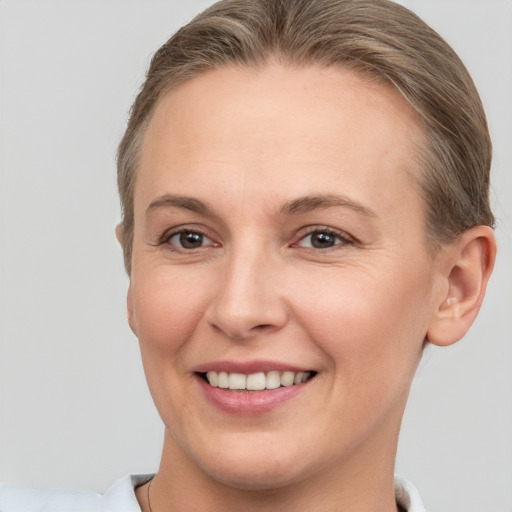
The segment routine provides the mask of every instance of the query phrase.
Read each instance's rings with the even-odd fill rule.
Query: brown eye
[[[213,242],[207,237],[200,232],[190,231],[182,231],[175,234],[169,238],[168,243],[177,247],[181,249],[191,250],[196,249],[209,245],[213,245]]]
[[[182,246],[187,249],[193,249],[201,246],[203,242],[203,235],[196,233],[182,233],[180,236],[180,242]]]
[[[303,237],[298,244],[301,248],[302,247],[317,249],[328,249],[338,245],[350,242],[340,234],[333,232],[329,230],[318,230],[310,233]]]
[[[319,249],[331,247],[335,245],[336,241],[336,237],[329,233],[315,233],[311,235],[311,246],[315,248],[319,248]]]

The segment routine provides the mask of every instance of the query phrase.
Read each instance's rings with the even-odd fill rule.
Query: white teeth
[[[261,372],[259,373],[251,374],[247,376],[246,382],[246,386],[248,390],[261,390],[265,389],[266,385],[266,378],[265,373]]]
[[[267,373],[266,378],[266,389],[275,389],[279,388],[281,384],[280,379],[280,375],[278,371],[271,371]]]
[[[228,376],[227,372],[220,372],[218,375],[218,384],[217,384],[219,388],[227,388],[229,387]]]
[[[286,371],[282,373],[280,378],[280,382],[282,386],[290,386],[294,384],[294,381],[295,373],[290,371]]]
[[[297,372],[295,375],[294,380],[294,384],[299,384],[305,381],[309,376],[309,372]]]
[[[211,372],[207,372],[207,378],[211,386],[216,387],[218,386],[218,374],[215,372],[209,371]]]
[[[281,372],[277,371],[261,372],[247,375],[238,373],[231,373],[210,371],[206,373],[206,378],[211,386],[225,389],[238,390],[246,390],[255,391],[267,389],[276,389],[282,386],[286,387],[299,384],[306,381],[310,376],[310,372],[297,372],[287,371]]]
[[[228,385],[229,389],[239,390],[242,389],[246,389],[246,378],[245,374],[231,373],[228,378]]]

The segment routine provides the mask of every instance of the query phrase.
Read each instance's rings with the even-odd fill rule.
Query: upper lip
[[[292,364],[268,360],[236,361],[222,360],[201,364],[194,368],[195,373],[205,373],[209,371],[246,374],[247,375],[255,373],[263,372],[278,371],[282,372],[286,371],[299,372],[311,371],[311,368],[300,367]]]

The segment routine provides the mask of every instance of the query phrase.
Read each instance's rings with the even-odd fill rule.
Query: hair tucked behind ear
[[[271,58],[295,65],[342,66],[393,84],[417,112],[423,121],[426,144],[418,156],[421,164],[417,177],[426,204],[427,236],[431,248],[452,241],[468,228],[478,225],[493,225],[494,220],[489,204],[489,174],[491,159],[491,144],[484,112],[479,96],[471,78],[458,56],[440,36],[408,9],[386,0],[222,0],[207,9],[182,28],[157,51],[152,60],[145,80],[132,108],[127,128],[118,150],[118,183],[122,207],[123,242],[126,270],[130,273],[134,223],[133,198],[139,152],[146,129],[156,105],[167,92],[206,71],[225,66],[260,67]]]

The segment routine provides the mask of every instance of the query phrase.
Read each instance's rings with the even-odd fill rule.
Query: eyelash
[[[186,253],[205,247],[204,244],[197,248],[191,248],[181,247],[175,243],[171,243],[172,239],[177,236],[188,235],[198,235],[202,237],[202,242],[205,239],[209,240],[211,243],[205,246],[208,247],[212,246],[215,247],[219,247],[220,245],[212,240],[204,231],[195,227],[194,228],[180,227],[180,228],[173,230],[165,232],[159,241],[157,245],[168,245],[171,250],[178,252]]]
[[[352,245],[356,242],[353,238],[341,231],[325,226],[320,227],[316,226],[305,229],[308,231],[302,231],[297,242],[290,244],[294,248],[301,247],[307,250],[314,251],[320,251],[324,252],[330,250],[335,250],[337,246]],[[220,247],[220,244],[215,242],[203,231],[195,227],[193,228],[179,227],[181,228],[170,231],[164,233],[158,243],[159,246],[166,245],[172,250],[177,252],[188,253],[206,247]],[[183,235],[198,235],[202,238],[202,242],[208,239],[211,243],[197,247],[190,248],[182,247],[175,243],[170,243],[174,237]],[[328,247],[317,247],[301,245],[308,237],[312,237],[314,235],[326,235],[335,239],[335,243]]]
[[[302,247],[309,250],[318,251],[336,250],[337,246],[352,245],[355,243],[355,239],[344,232],[325,226],[320,227],[316,226],[315,227],[311,227],[306,231],[301,233],[298,242],[292,244],[292,247]],[[320,248],[320,247],[310,247],[301,245],[301,242],[305,241],[308,237],[312,237],[314,235],[325,235],[335,238],[335,242],[332,246]]]

